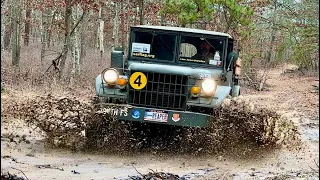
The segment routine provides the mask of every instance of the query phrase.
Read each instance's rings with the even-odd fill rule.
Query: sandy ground
[[[155,154],[138,154],[134,156],[125,156],[105,154],[88,154],[59,149],[53,149],[44,145],[42,134],[34,129],[26,126],[23,120],[2,117],[1,122],[1,168],[3,172],[9,172],[16,175],[30,179],[96,179],[126,179],[130,176],[138,175],[140,173],[146,173],[152,170],[174,173],[187,179],[300,179],[318,179],[319,149],[319,94],[313,92],[313,86],[318,84],[315,78],[280,76],[281,70],[271,70],[267,83],[271,86],[265,91],[259,92],[248,89],[243,89],[242,94],[244,98],[249,99],[257,106],[274,109],[293,120],[299,128],[303,142],[303,148],[299,151],[290,151],[284,148],[276,149],[269,149],[252,147],[251,153],[242,154],[240,149],[234,154],[223,156],[218,156],[192,157],[181,154],[173,154],[166,156],[162,156]],[[34,93],[24,93],[23,96],[34,96]],[[11,97],[2,94],[2,99],[8,99]]]

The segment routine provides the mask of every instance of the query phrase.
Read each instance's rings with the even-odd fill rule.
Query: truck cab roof
[[[132,26],[132,28],[151,29],[160,30],[169,31],[182,32],[187,33],[202,34],[211,35],[227,37],[232,39],[232,36],[226,33],[211,31],[207,30],[195,29],[191,28],[177,27],[165,26],[161,26],[143,25],[140,25],[136,26]]]

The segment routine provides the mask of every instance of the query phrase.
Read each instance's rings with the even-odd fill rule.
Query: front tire
[[[240,94],[240,86],[238,85],[234,85],[231,90],[231,96],[234,97],[238,97]]]
[[[240,86],[239,79],[238,79],[234,77],[233,80],[233,84],[230,94],[232,97],[238,97],[240,94]]]

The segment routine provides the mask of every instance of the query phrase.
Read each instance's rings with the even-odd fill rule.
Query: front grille
[[[130,85],[129,92],[129,104],[147,107],[151,107],[163,109],[172,109],[181,110],[185,109],[186,100],[188,95],[186,94],[187,90],[188,77],[181,75],[174,75],[158,73],[147,72],[143,72],[147,78],[147,85],[141,90],[135,90]]]

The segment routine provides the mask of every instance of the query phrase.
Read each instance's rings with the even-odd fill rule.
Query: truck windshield
[[[179,61],[182,62],[187,62],[201,64],[208,64],[210,65],[222,67],[223,60],[222,56],[225,43],[225,40],[221,39],[208,39],[200,37],[196,37],[182,36],[181,39],[180,50],[180,54]]]
[[[155,60],[169,61],[173,61],[174,57],[175,48],[176,42],[176,35],[165,34],[156,32],[144,32],[134,31],[133,34],[133,40],[131,46],[131,56],[134,60],[134,58],[139,58]]]

